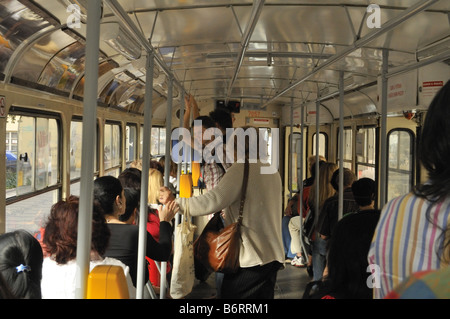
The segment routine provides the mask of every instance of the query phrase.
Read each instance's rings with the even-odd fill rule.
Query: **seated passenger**
[[[43,299],[72,299],[76,297],[76,275],[78,267],[76,263],[79,205],[78,197],[72,196],[67,200],[63,200],[53,205],[45,228],[44,243],[49,256],[44,259],[43,265],[41,286]],[[135,298],[135,289],[132,283],[129,273],[129,267],[116,259],[103,257],[110,238],[110,233],[102,213],[101,207],[94,204],[92,220],[92,242],[90,258],[90,270],[99,265],[114,265],[121,266],[127,279],[129,293],[131,298]]]
[[[41,286],[43,255],[42,249],[39,242],[31,234],[24,230],[18,230],[16,231],[7,233],[0,235],[0,280],[0,299],[6,298],[23,299],[41,299]]]
[[[368,286],[367,281],[369,277],[367,256],[374,231],[379,219],[379,213],[368,211],[354,214],[347,214],[338,222],[330,239],[327,260],[327,265],[328,273],[324,277],[323,282],[314,282],[319,286],[318,291],[314,292],[311,298],[334,299],[372,299],[372,289]]]
[[[354,198],[359,207],[358,211],[373,211],[379,213],[379,211],[374,208],[375,203],[376,187],[375,181],[369,178],[361,178],[353,183],[351,188],[353,193]]]
[[[132,281],[135,286],[137,282],[139,226],[127,224],[120,220],[120,216],[125,212],[126,201],[121,183],[117,178],[110,176],[98,177],[94,182],[94,198],[102,206],[107,226],[111,233],[109,244],[105,252],[105,256],[115,258],[121,261],[129,267]],[[160,225],[160,231],[159,242],[154,239],[150,234],[147,235],[146,250],[146,256],[155,260],[163,261],[167,261],[172,251],[172,229],[170,222],[176,213],[177,207],[175,203],[171,202],[159,213]],[[146,272],[145,278],[148,278],[148,270],[145,266]]]
[[[375,232],[369,255],[370,263],[378,266],[380,270],[379,288],[375,289],[375,298],[382,298],[414,272],[439,269],[442,263],[441,259],[444,241],[444,234],[450,222],[450,172],[448,161],[450,154],[450,127],[447,122],[450,117],[450,80],[445,85],[436,95],[430,105],[426,116],[417,153],[421,163],[427,171],[429,180],[408,194],[393,199],[386,204],[382,210],[380,221]]]
[[[327,241],[332,236],[332,232],[338,221],[339,193],[339,168],[333,174],[331,180],[331,184],[336,191],[336,194],[326,200],[320,213],[318,223],[318,228],[321,238]],[[352,185],[356,179],[355,174],[350,170],[344,167],[343,172],[344,176],[343,181],[343,215],[348,213],[357,211],[359,207],[354,198],[352,191]]]

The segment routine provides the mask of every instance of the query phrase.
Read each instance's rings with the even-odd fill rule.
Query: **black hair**
[[[350,169],[346,168],[343,169],[344,177],[344,187],[347,187],[352,185],[356,179],[356,177],[354,173]],[[331,184],[336,191],[338,191],[339,185],[339,169],[337,169],[333,174],[331,178]]]
[[[352,186],[352,190],[355,202],[360,206],[365,206],[370,205],[375,198],[376,187],[375,182],[375,181],[369,178],[361,178],[353,183]]]
[[[136,168],[127,168],[119,175],[118,179],[119,179],[121,183],[123,188],[134,188],[140,190],[141,186],[141,170],[140,170]]]
[[[450,125],[447,124],[450,117],[450,80],[439,90],[429,106],[420,138],[418,150],[418,156],[420,161],[428,172],[430,183],[423,184],[418,186],[415,191],[416,195],[433,202],[438,202],[442,200],[450,194],[450,167],[448,163],[450,156]]]
[[[219,108],[209,113],[210,118],[213,120],[218,128],[225,130],[228,128],[232,128],[233,126],[231,114],[229,112]]]
[[[329,292],[337,298],[355,298],[372,299],[372,289],[367,286],[367,279],[369,275],[367,271],[368,263],[367,256],[375,229],[379,219],[380,213],[371,211],[363,212],[348,214],[341,219],[335,227],[334,231],[329,243],[329,250],[327,260],[328,270],[328,274],[325,279]]]
[[[206,129],[217,127],[216,126],[215,122],[211,117],[207,116],[198,116],[192,123],[192,127],[194,127],[194,123],[195,121],[199,121],[203,122],[200,124]]]
[[[444,236],[447,232],[449,226],[445,229],[435,223],[431,215],[433,205],[442,201],[450,195],[450,167],[448,164],[448,158],[450,155],[450,127],[447,122],[450,117],[450,81],[448,81],[435,96],[429,106],[425,119],[421,135],[419,140],[418,153],[419,160],[428,173],[429,181],[417,186],[414,190],[415,195],[430,201],[431,205],[427,208],[426,217],[429,221],[442,231],[436,243],[436,253],[440,258],[448,245]]]
[[[138,209],[139,208],[140,198],[140,190],[139,190],[132,188],[125,187],[124,189],[124,193],[126,200],[126,208],[124,214],[123,214],[119,216],[119,220],[124,222],[128,220],[133,213],[136,208]]]
[[[15,230],[17,231],[6,233],[0,236],[0,274],[6,286],[2,289],[7,289],[10,297],[21,299],[41,299],[41,288],[40,284],[42,275],[43,252],[40,244],[38,240],[25,230]]]
[[[116,197],[121,195],[123,188],[120,181],[116,178],[112,176],[103,176],[98,178],[94,182],[94,198],[100,205],[103,211],[103,214],[112,214],[114,211],[114,205]]]

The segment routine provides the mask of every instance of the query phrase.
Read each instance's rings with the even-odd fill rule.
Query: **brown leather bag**
[[[201,234],[194,243],[194,255],[196,271],[196,277],[201,280],[205,280],[211,272],[235,273],[239,268],[240,236],[240,227],[242,224],[242,217],[248,180],[249,163],[246,160],[244,168],[244,176],[238,221],[224,228],[220,216],[220,212],[215,213],[214,217],[208,222]]]

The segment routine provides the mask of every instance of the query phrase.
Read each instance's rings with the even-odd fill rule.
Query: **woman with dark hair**
[[[105,256],[111,257],[120,260],[129,267],[133,285],[136,286],[137,276],[137,268],[139,233],[139,226],[128,224],[120,220],[120,216],[124,214],[127,204],[122,185],[119,179],[111,176],[103,176],[98,178],[94,182],[94,198],[96,202],[100,203],[103,209],[103,214],[107,224],[107,227],[111,234],[108,247],[105,251]],[[167,261],[171,255],[172,249],[172,234],[173,230],[170,223],[179,207],[173,202],[169,202],[159,213],[160,226],[159,241],[156,241],[151,234],[147,233],[146,252],[146,256],[154,260],[161,261]],[[143,278],[149,278],[148,268],[144,267],[147,275]]]
[[[43,253],[39,242],[29,233],[24,230],[17,230],[17,231],[6,233],[0,236],[0,280],[1,292],[0,297],[8,298],[29,299],[41,299],[41,289],[40,285],[42,274]]]
[[[47,299],[71,299],[75,298],[77,264],[76,259],[79,206],[79,201],[78,197],[72,196],[65,200],[60,201],[52,206],[45,229],[44,237],[43,241],[49,257],[44,258],[43,266],[41,287],[42,291],[42,298]],[[110,232],[106,223],[101,209],[98,205],[94,205],[92,217],[92,239],[90,259],[90,270],[99,265],[117,265],[122,267],[127,278],[128,286],[130,297],[135,296],[135,289],[132,283],[129,274],[129,267],[118,260],[111,258],[104,257],[105,252],[110,238]]]
[[[450,115],[450,80],[436,95],[430,105],[426,116],[419,144],[419,149],[417,153],[422,164],[428,172],[429,180],[416,188],[413,192],[396,198],[387,203],[383,209],[371,246],[369,254],[369,261],[375,269],[374,277],[375,285],[374,293],[376,298],[382,298],[407,277],[415,272],[438,269],[446,263],[442,261],[442,254],[444,242],[444,235],[450,221],[450,166],[448,165],[450,153],[450,126],[448,122]]]
[[[319,289],[311,298],[334,299],[372,299],[372,287],[368,287],[367,280],[371,274],[367,272],[368,266],[367,256],[374,231],[379,219],[380,214],[372,211],[359,211],[361,212],[347,214],[339,221],[335,227],[329,242],[329,248],[327,258],[327,262],[328,274],[324,277],[323,281],[318,283]]]

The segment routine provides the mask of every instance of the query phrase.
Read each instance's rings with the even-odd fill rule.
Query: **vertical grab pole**
[[[288,152],[289,158],[289,166],[288,164],[289,170],[289,174],[288,178],[289,184],[289,196],[290,200],[292,198],[293,176],[293,171],[294,167],[293,156],[294,149],[293,148],[293,117],[294,109],[293,111],[294,106],[294,102],[293,97],[291,97],[290,118],[290,127],[289,148],[289,154]]]
[[[166,140],[165,157],[164,180],[164,186],[168,187],[169,186],[171,151],[171,138],[172,116],[173,94],[173,79],[171,76],[169,79],[167,102],[166,125]],[[167,262],[161,262],[160,285],[160,299],[165,299],[166,287],[166,276]]]
[[[317,225],[319,212],[319,193],[320,189],[319,184],[319,143],[320,129],[319,125],[320,107],[320,102],[319,98],[316,102],[316,153],[315,182],[316,186],[315,207],[315,220],[314,224]]]
[[[147,225],[148,211],[148,193],[149,173],[150,161],[151,139],[153,104],[153,84],[154,62],[154,55],[152,52],[148,52],[147,56],[145,92],[143,142],[143,154],[142,163],[141,186],[139,218],[139,234],[138,257],[136,297],[138,299],[143,299],[144,293],[144,287],[148,280],[145,276],[145,272],[146,262],[145,258],[146,254]]]
[[[303,167],[304,161],[303,144],[304,138],[303,134],[304,130],[304,105],[302,105],[300,109],[301,111],[300,138],[300,158],[299,181],[300,179],[299,198],[300,203],[299,207],[300,225],[300,242],[302,250],[303,260],[307,260],[308,257],[306,249],[303,240],[302,231],[303,233],[303,188],[304,190],[303,183]]]
[[[184,101],[185,94],[184,90],[181,90],[181,96],[180,105],[181,103],[180,110],[180,119],[179,128],[183,128],[184,121],[185,103],[185,99]],[[179,197],[180,183],[180,179],[183,163],[183,162],[187,148],[183,148],[182,160],[180,164],[178,164],[177,169],[177,188],[178,192],[177,196]],[[177,213],[175,217],[175,227],[179,222],[181,218],[181,217],[180,213]],[[185,143],[185,140],[181,142]]]
[[[338,196],[338,220],[340,220],[343,216],[344,178],[343,155],[344,140],[343,136],[344,122],[344,116],[343,112],[344,102],[344,71],[340,71],[339,76],[339,144],[338,142],[339,148],[338,150],[339,154],[339,173]]]
[[[83,108],[82,156],[82,162],[80,184],[80,197],[78,223],[78,230],[76,259],[77,267],[75,296],[78,300],[86,298],[87,290],[87,282],[89,271],[91,247],[92,231],[93,191],[94,162],[92,156],[95,153],[97,105],[98,74],[99,62],[99,38],[100,32],[101,0],[93,0],[88,2],[87,13],[88,11],[87,24],[86,49],[86,63],[85,86]]]
[[[386,194],[387,170],[387,134],[387,96],[388,80],[387,76],[388,68],[388,58],[389,52],[387,49],[383,49],[383,60],[381,81],[382,81],[381,113],[380,145],[381,146],[380,159],[380,188],[379,197],[380,209],[384,206],[386,199]]]

